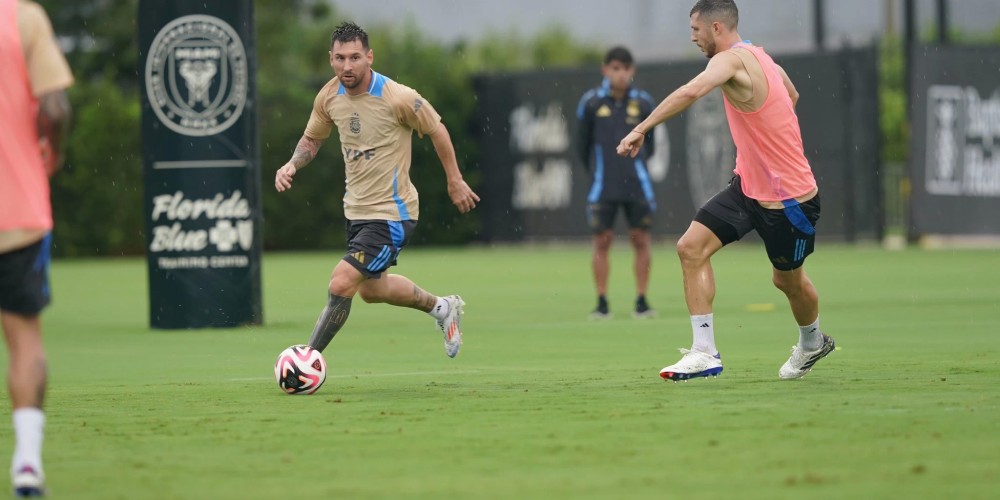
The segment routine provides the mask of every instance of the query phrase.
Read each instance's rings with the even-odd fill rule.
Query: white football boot
[[[459,295],[451,295],[442,298],[449,304],[449,310],[445,319],[436,321],[438,328],[442,331],[444,338],[444,345],[445,351],[448,356],[453,358],[457,355],[462,344],[462,334],[460,329],[461,317],[465,303]]]
[[[14,496],[18,498],[31,497],[41,497],[47,494],[44,482],[44,477],[42,473],[34,468],[26,465],[22,467],[12,474],[12,484]]]
[[[779,370],[779,378],[787,380],[796,379],[802,377],[811,370],[815,363],[835,350],[835,342],[833,338],[821,333],[823,342],[820,348],[814,351],[804,351],[798,345],[792,346],[792,353],[790,357]]]
[[[660,376],[665,380],[672,380],[675,382],[700,377],[718,376],[723,371],[723,367],[720,354],[712,355],[702,352],[682,348],[678,350],[684,355],[677,363],[663,368],[660,372]]]

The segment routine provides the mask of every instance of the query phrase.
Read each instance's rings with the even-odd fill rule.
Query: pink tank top
[[[52,229],[52,220],[48,177],[41,156],[37,131],[38,101],[32,94],[22,48],[17,19],[17,0],[0,0],[0,69],[0,127],[0,221],[0,231],[15,229]]]
[[[737,149],[735,173],[740,176],[744,195],[756,200],[774,202],[795,198],[807,194],[816,188],[816,182],[809,164],[804,155],[799,123],[779,70],[772,58],[761,48],[745,42],[733,46],[749,50],[761,65],[768,82],[768,95],[761,107],[753,112],[743,112],[733,107],[726,97],[725,106],[732,136]]]

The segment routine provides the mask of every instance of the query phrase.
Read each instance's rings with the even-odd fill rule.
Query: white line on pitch
[[[384,373],[348,374],[328,375],[327,378],[332,379],[363,378],[372,377],[405,377],[414,376],[437,375],[460,375],[481,373],[478,371],[475,370],[471,371],[434,371],[412,372]],[[238,378],[228,379],[229,382],[256,381],[272,380],[274,377],[248,377],[246,378]]]
[[[445,375],[456,374],[460,375],[477,374],[487,371],[502,371],[535,372],[564,371],[550,368],[524,367],[482,366],[475,370],[443,371],[398,372],[392,373],[370,373],[342,374],[328,375],[327,378],[336,379],[354,378],[377,377],[399,377],[432,375]],[[228,379],[229,382],[256,381],[270,380],[272,377],[246,377]]]

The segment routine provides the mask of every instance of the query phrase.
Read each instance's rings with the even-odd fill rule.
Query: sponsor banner
[[[1000,84],[995,71],[1000,65],[1000,48],[940,47],[932,46],[916,50],[914,56],[914,82],[911,99],[914,113],[911,178],[913,189],[911,230],[917,235],[934,234],[961,235],[1000,235],[1000,221],[992,215],[1000,211]]]
[[[575,110],[581,96],[601,81],[600,74],[593,68],[584,69],[482,76],[476,79],[479,141],[484,190],[481,234],[488,240],[506,241],[589,237],[591,233],[586,218],[586,200],[592,181],[574,145],[579,134]],[[878,150],[879,125],[878,116],[876,54],[873,49],[776,57],[795,83],[801,95],[797,110],[806,151],[823,194],[822,236],[847,240],[880,237],[882,226]],[[733,176],[736,152],[728,127],[721,91],[717,90],[704,97],[680,115],[654,129],[656,152],[646,164],[658,207],[653,217],[653,232],[658,235],[677,235],[686,230],[697,209],[724,187]],[[639,66],[635,84],[650,93],[657,102],[704,70],[704,61]],[[618,220],[620,230],[624,228],[624,220]]]
[[[139,5],[140,70],[142,78],[142,127],[150,312],[150,325],[155,328],[226,327],[262,323],[260,266],[262,214],[260,204],[259,156],[254,89],[253,13],[251,1],[142,0]]]

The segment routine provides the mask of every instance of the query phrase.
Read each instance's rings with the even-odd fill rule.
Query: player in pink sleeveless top
[[[44,419],[42,408],[46,385],[46,364],[39,313],[50,302],[48,280],[49,244],[52,221],[48,179],[61,163],[60,148],[69,116],[69,105],[64,90],[73,83],[72,75],[54,38],[48,18],[40,5],[24,0],[0,0],[0,131],[0,219],[0,318],[9,354],[8,383],[11,398],[15,446],[11,468],[13,490],[16,496],[42,496],[45,492],[41,456]]]
[[[735,175],[729,186],[710,200],[699,210],[677,246],[683,272],[685,294],[694,336],[691,349],[682,349],[682,360],[661,370],[661,377],[672,381],[719,375],[724,368],[715,345],[712,306],[716,289],[710,259],[718,250],[755,229],[762,239],[773,269],[772,281],[787,297],[799,329],[799,341],[778,374],[781,379],[797,379],[811,370],[814,364],[835,349],[834,340],[819,329],[818,293],[803,268],[804,260],[815,248],[815,226],[820,214],[820,201],[816,182],[803,152],[800,128],[793,108],[799,96],[787,74],[760,48],[742,39],[737,31],[739,12],[733,0],[699,0],[690,12],[691,39],[710,58],[706,70],[665,98],[652,113],[619,143],[618,154],[636,156],[648,130],[679,113],[716,88],[722,88],[729,125],[737,150]]]

